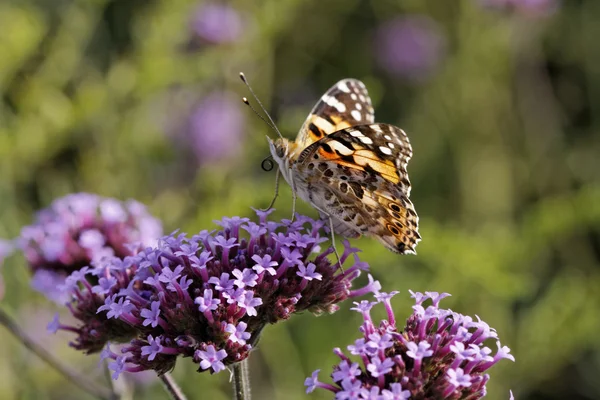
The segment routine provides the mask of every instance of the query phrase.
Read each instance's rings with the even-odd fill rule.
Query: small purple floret
[[[211,368],[216,373],[226,368],[224,364],[221,360],[226,359],[227,355],[226,351],[222,349],[216,352],[214,345],[209,345],[205,351],[198,350],[199,358],[201,359],[200,363],[200,367],[204,370]]]

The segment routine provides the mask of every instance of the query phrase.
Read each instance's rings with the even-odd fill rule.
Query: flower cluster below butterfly
[[[402,129],[388,124],[374,123],[374,111],[365,85],[356,79],[344,79],[329,89],[316,105],[303,125],[295,141],[285,139],[269,140],[271,154],[279,166],[280,172],[296,194],[319,211],[322,217],[329,218],[335,233],[348,238],[356,238],[362,235],[375,237],[387,248],[400,254],[414,254],[416,246],[420,239],[418,231],[418,217],[409,198],[411,187],[406,167],[412,155],[412,149],[406,134]]]

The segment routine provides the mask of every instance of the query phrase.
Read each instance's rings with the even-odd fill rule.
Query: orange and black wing
[[[400,253],[413,253],[416,245],[420,239],[418,231],[418,218],[413,205],[409,198],[411,188],[406,167],[413,153],[406,134],[400,128],[385,124],[370,124],[346,128],[326,136],[306,148],[300,155],[295,166],[306,179],[312,193],[323,200],[325,210],[333,219],[336,232],[349,237],[355,237],[347,233],[354,232],[375,237],[391,250]]]
[[[369,95],[365,86],[361,81],[354,79],[344,79],[332,86],[321,98],[317,103],[302,126],[295,141],[301,148],[305,148],[315,142],[332,133],[348,127],[364,124],[369,124],[374,122],[374,112]]]

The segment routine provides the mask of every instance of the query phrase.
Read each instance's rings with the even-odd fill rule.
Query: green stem
[[[248,357],[242,361],[233,365],[233,378],[234,400],[251,400],[250,386],[248,366]]]
[[[233,365],[232,368],[234,396],[234,400],[251,400],[251,390],[249,373],[248,362],[248,357],[242,361]],[[257,327],[248,343],[253,349],[256,347],[265,324],[262,324]]]
[[[159,376],[162,382],[165,389],[170,395],[172,399],[177,400],[186,400],[187,398],[183,393],[180,388],[169,373],[166,373]]]
[[[10,315],[9,315],[0,307],[0,323],[27,348],[64,376],[69,381],[84,391],[97,398],[105,400],[116,400],[118,396],[106,388],[100,386],[86,378],[77,372],[64,365],[59,361],[50,353],[28,336],[17,324]]]

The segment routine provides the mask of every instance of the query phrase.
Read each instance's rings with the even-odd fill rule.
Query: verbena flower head
[[[431,76],[436,70],[445,54],[445,39],[437,23],[429,17],[421,15],[410,15],[394,18],[382,24],[376,32],[375,42],[376,58],[380,66],[389,73],[410,81],[422,81]]]
[[[236,42],[241,36],[243,31],[243,21],[237,10],[225,4],[213,3],[206,3],[199,7],[193,15],[192,25],[192,29],[195,35],[204,42],[216,44]]]
[[[192,149],[199,164],[210,164],[234,159],[240,155],[243,143],[243,135],[245,124],[245,118],[238,98],[230,93],[226,92],[213,92],[206,95],[192,111],[189,118],[187,136],[185,145]]]
[[[12,254],[14,250],[14,245],[11,241],[0,239],[0,301],[4,296],[4,284],[2,276],[1,271],[4,261],[4,259]]]
[[[527,16],[538,17],[551,15],[558,10],[560,4],[560,0],[479,0],[479,3],[486,8],[508,11],[515,11]]]
[[[267,220],[267,213],[259,212],[259,223],[240,217],[225,218],[217,222],[223,229],[216,232],[203,231],[193,236],[175,232],[161,239],[157,247],[150,247],[123,261],[113,258],[99,268],[102,276],[117,283],[89,285],[81,278],[75,292],[76,310],[81,309],[82,299],[89,299],[98,310],[95,319],[102,322],[93,328],[105,342],[124,338],[124,326],[136,331],[135,338],[118,354],[107,347],[102,356],[114,359],[110,366],[116,378],[123,371],[135,372],[150,369],[163,373],[173,368],[178,356],[191,357],[202,371],[218,372],[230,365],[246,358],[264,326],[288,318],[294,313],[307,310],[318,314],[337,310],[339,301],[379,290],[379,283],[370,279],[368,286],[352,291],[352,283],[368,265],[357,258],[357,250],[345,243],[340,262],[349,261],[344,270],[328,261],[333,249],[321,250],[319,245],[328,239],[320,236],[324,223],[299,215],[294,223],[288,220],[277,222]],[[90,322],[78,316],[84,327],[76,328],[53,324],[51,328],[83,331]],[[114,323],[116,331],[103,327]],[[92,350],[98,350],[96,341]]]
[[[34,274],[31,285],[52,299],[59,299],[61,293],[55,290],[63,283],[66,276],[101,258],[114,256],[122,258],[133,254],[128,245],[137,244],[144,246],[152,245],[162,233],[161,223],[149,214],[143,204],[132,200],[124,202],[87,193],[76,193],[57,199],[48,208],[38,212],[35,223],[23,228],[19,240],[21,248]]]
[[[15,246],[13,242],[8,240],[2,239],[0,239],[0,267],[3,263],[5,258],[9,257],[14,251],[15,250]]]
[[[397,328],[390,300],[397,292],[375,294],[376,302],[362,301],[352,308],[362,314],[364,321],[360,328],[363,337],[358,339],[343,352],[338,348],[333,351],[342,359],[333,369],[331,376],[334,384],[321,383],[318,379],[318,370],[305,380],[308,394],[318,387],[335,393],[335,399],[371,399],[375,400],[410,399],[478,399],[486,395],[486,386],[489,376],[486,371],[504,357],[514,361],[509,348],[501,346],[496,331],[478,318],[476,319],[439,307],[440,300],[449,295],[445,293],[440,294],[435,292],[411,293],[415,301],[413,312],[401,331]],[[370,309],[378,303],[384,303],[388,318],[377,325],[371,320]],[[494,340],[497,346],[496,354],[485,345]],[[427,306],[423,304],[429,300],[431,304]]]

